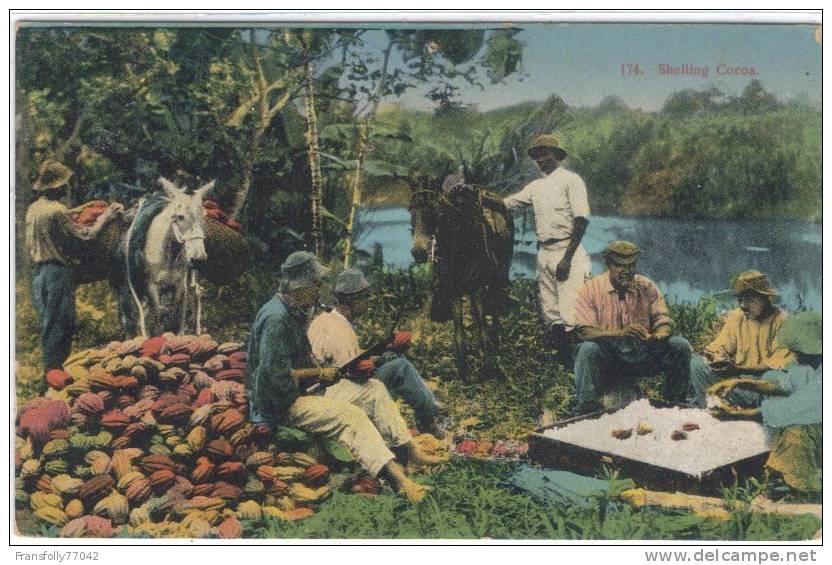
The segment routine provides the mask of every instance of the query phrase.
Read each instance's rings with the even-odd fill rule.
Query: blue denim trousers
[[[597,401],[600,395],[624,385],[631,386],[637,383],[637,379],[659,373],[663,374],[663,384],[662,395],[665,400],[679,402],[685,401],[689,383],[689,376],[691,349],[687,340],[677,335],[666,340],[646,346],[626,340],[600,342],[585,341],[578,346],[575,361],[575,374],[576,398],[578,406]]]
[[[739,377],[750,378],[759,378],[759,376],[751,375],[742,375],[736,370],[729,372],[716,372],[712,371],[703,356],[693,355],[690,362],[690,392],[691,402],[701,407],[706,407],[706,391],[712,385],[727,379]],[[758,406],[761,400],[761,395],[753,391],[736,388],[730,393],[726,399],[731,405],[751,407]]]
[[[424,429],[432,424],[437,412],[437,406],[435,398],[426,385],[418,371],[404,356],[400,355],[393,356],[388,353],[382,357],[383,363],[375,372],[374,378],[384,383],[388,391],[393,398],[400,398],[413,409],[420,428]]]
[[[39,317],[44,364],[46,370],[61,368],[70,352],[75,323],[75,288],[72,269],[64,264],[50,262],[35,264],[32,285],[32,299],[34,307]]]

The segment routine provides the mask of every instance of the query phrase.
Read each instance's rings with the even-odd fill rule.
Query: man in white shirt
[[[591,274],[591,263],[588,255],[580,244],[588,223],[589,209],[586,186],[580,176],[563,168],[561,164],[568,154],[558,145],[558,139],[552,135],[541,135],[534,139],[527,152],[545,176],[529,183],[519,192],[504,199],[505,206],[512,211],[523,210],[529,206],[533,208],[538,240],[537,267],[542,321],[546,327],[546,344],[556,350],[567,359],[571,352],[572,331],[575,327],[575,301],[577,294]]]
[[[347,269],[338,275],[334,289],[335,307],[330,311],[319,314],[311,323],[307,333],[314,358],[323,365],[338,367],[343,366],[357,356],[362,350],[352,322],[368,310],[369,284],[361,271],[354,269]],[[411,334],[407,332],[396,332],[385,353],[369,362],[360,363],[356,370],[366,373],[386,386],[391,396],[400,397],[413,408],[420,430],[432,434],[440,439],[445,435],[437,421],[439,408],[435,399],[416,369],[401,353],[410,346]]]

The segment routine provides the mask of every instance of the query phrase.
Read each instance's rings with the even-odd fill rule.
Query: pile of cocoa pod
[[[242,536],[244,520],[258,521],[268,516],[283,520],[306,519],[330,493],[330,469],[308,453],[281,450],[271,429],[247,421],[248,404],[244,388],[246,355],[240,342],[217,343],[208,336],[179,336],[168,334],[147,339],[139,338],[73,354],[62,369],[47,374],[48,391],[18,410],[15,452],[17,510],[30,512],[41,526],[57,528],[61,537],[111,537],[117,535],[144,537],[234,538]],[[381,490],[377,480],[366,477],[346,486],[354,492],[374,494]]]

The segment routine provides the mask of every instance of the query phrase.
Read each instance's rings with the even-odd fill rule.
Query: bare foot
[[[408,445],[408,454],[410,463],[418,465],[433,465],[441,463],[447,460],[447,458],[440,455],[433,455],[426,452],[414,442],[410,442]]]
[[[400,482],[400,492],[405,495],[405,496],[409,502],[416,503],[420,502],[431,489],[431,487],[419,484],[408,478],[406,478]]]

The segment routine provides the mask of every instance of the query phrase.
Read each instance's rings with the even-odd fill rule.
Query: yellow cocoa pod
[[[151,521],[150,515],[148,511],[143,505],[139,507],[135,508],[130,512],[129,519],[129,525],[132,527],[138,527],[144,524],[149,524]]]
[[[30,507],[35,510],[46,507],[52,507],[62,509],[63,507],[63,501],[60,495],[53,493],[49,493],[42,491],[35,491],[30,498]]]
[[[72,499],[65,505],[64,511],[69,519],[73,519],[78,518],[84,515],[84,507],[82,502],[78,499]]]
[[[199,518],[191,521],[187,524],[186,529],[188,533],[188,537],[201,538],[209,537],[211,534],[211,524],[207,520]]]
[[[317,460],[313,457],[306,453],[298,452],[289,454],[289,459],[292,465],[306,468],[307,467],[317,464]]]
[[[20,475],[22,478],[26,478],[34,476],[40,474],[42,468],[40,459],[30,458],[23,462],[21,469]]]
[[[73,477],[67,474],[61,474],[52,478],[52,487],[60,496],[73,496],[77,494],[84,481],[81,479]]]
[[[191,457],[195,453],[192,447],[186,443],[182,443],[175,446],[172,455],[182,459]]]
[[[261,520],[263,513],[261,506],[256,501],[248,500],[238,504],[236,512],[236,516],[241,520]]]
[[[128,355],[121,359],[120,366],[121,370],[129,371],[135,366],[138,360],[136,356],[132,355]]]
[[[206,437],[206,430],[203,426],[197,425],[190,431],[186,437],[186,441],[191,448],[195,451],[201,451],[205,445]]]
[[[129,506],[127,497],[115,491],[110,494],[99,501],[95,506],[93,512],[96,515],[106,517],[110,519],[114,525],[119,525],[127,523],[129,515]]]
[[[285,511],[277,507],[268,505],[262,508],[263,515],[284,520],[288,519],[287,518]]]
[[[177,435],[173,435],[166,437],[166,438],[164,443],[169,447],[173,448],[182,443],[183,441],[181,437]]]
[[[157,424],[157,432],[164,437],[167,438],[175,434],[175,427],[170,424]]]
[[[58,458],[64,456],[69,450],[69,442],[65,439],[53,439],[45,444],[42,451],[43,456],[49,458]]]
[[[89,376],[89,372],[84,366],[76,364],[77,365],[64,366],[64,370],[72,377],[74,382],[86,382]]]
[[[126,473],[120,477],[117,484],[117,488],[120,492],[124,493],[129,486],[136,480],[144,479],[145,475],[141,472],[137,470],[133,470]]]
[[[305,470],[303,467],[287,466],[277,466],[273,468],[273,474],[275,478],[284,481],[290,481],[299,478],[303,474]]]
[[[86,375],[83,380],[76,380],[72,383],[66,386],[63,390],[66,391],[69,396],[74,397],[79,396],[85,392],[89,392],[90,388],[87,382],[88,375]]]
[[[58,508],[51,506],[46,506],[36,510],[34,513],[37,519],[50,525],[61,527],[67,523],[69,519],[65,512]]]
[[[318,488],[311,488],[299,483],[295,483],[290,486],[290,495],[296,500],[302,502],[315,502],[322,499],[324,497],[329,494],[329,488],[325,486]]]

